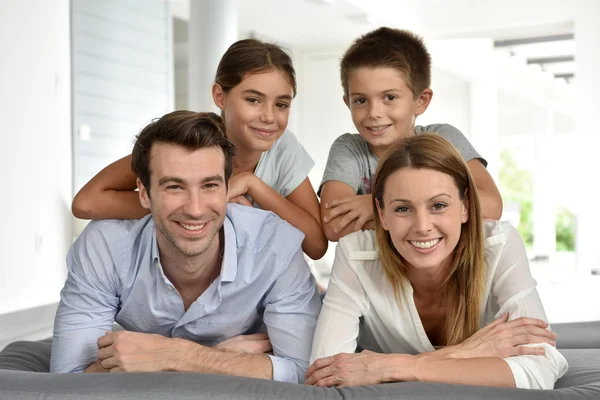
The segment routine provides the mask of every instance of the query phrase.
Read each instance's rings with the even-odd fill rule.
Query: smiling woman
[[[373,185],[373,202],[376,230],[355,232],[342,238],[338,245],[327,294],[315,333],[311,359],[313,363],[307,372],[307,383],[319,386],[343,386],[414,380],[463,384],[548,389],[567,371],[567,363],[555,347],[556,335],[550,331],[529,267],[523,243],[516,230],[509,223],[496,221],[483,223],[476,187],[467,165],[457,150],[439,134],[429,133],[405,138],[393,146],[378,167]],[[358,347],[365,350],[353,355]]]
[[[253,39],[247,39],[234,43],[223,56],[218,66],[212,91],[214,102],[220,110],[225,124],[227,138],[235,145],[236,153],[233,162],[233,173],[228,189],[228,197],[230,202],[253,206],[272,211],[304,233],[303,250],[310,258],[319,259],[326,253],[328,243],[321,228],[319,202],[308,178],[308,174],[314,162],[293,134],[287,130],[291,103],[296,94],[296,83],[295,72],[289,55],[278,46]],[[84,186],[74,199],[72,208],[75,217],[87,219],[122,219],[139,218],[147,214],[148,210],[141,206],[135,189],[136,176],[131,169],[131,157],[127,156],[106,167]]]

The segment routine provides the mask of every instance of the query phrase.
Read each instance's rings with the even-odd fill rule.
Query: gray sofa
[[[559,336],[557,345],[568,360],[570,368],[566,375],[558,381],[553,391],[510,389],[444,384],[407,382],[348,388],[331,388],[327,389],[246,378],[215,375],[187,373],[78,374],[59,374],[41,373],[48,371],[51,343],[50,339],[37,342],[16,342],[6,347],[0,354],[0,399],[174,399],[314,399],[458,399],[462,400],[489,399],[600,399],[600,321],[594,322],[570,324],[555,324],[551,327]]]

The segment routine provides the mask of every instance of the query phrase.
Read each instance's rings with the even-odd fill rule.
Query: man
[[[132,154],[132,169],[137,175],[140,203],[152,213],[139,220],[108,220],[91,222],[76,241],[67,257],[68,274],[55,321],[50,372],[189,371],[235,375],[303,383],[310,354],[310,348],[321,302],[301,248],[303,234],[272,213],[227,202],[228,181],[232,173],[233,146],[225,136],[222,121],[216,114],[175,111],[148,125],[138,136]],[[115,321],[127,331],[108,332]]]

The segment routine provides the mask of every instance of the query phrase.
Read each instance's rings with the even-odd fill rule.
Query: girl
[[[373,186],[373,205],[376,231],[357,231],[340,239],[327,293],[316,329],[311,360],[316,360],[307,372],[307,383],[319,386],[375,384],[380,382],[417,380],[435,382],[545,389],[550,389],[567,370],[566,359],[554,348],[556,336],[547,328],[546,317],[531,275],[523,243],[516,229],[506,222],[492,221],[483,224],[477,190],[467,165],[457,150],[439,134],[422,134],[402,139],[394,145],[378,167]],[[366,351],[355,354],[337,354],[354,352],[358,345]]]
[[[223,56],[218,66],[212,91],[214,102],[222,112],[228,138],[236,147],[232,177],[229,184],[229,198],[231,202],[254,206],[272,211],[304,233],[303,250],[311,259],[319,259],[325,254],[328,243],[321,229],[319,203],[307,176],[314,162],[292,133],[286,130],[291,103],[296,94],[295,72],[290,57],[278,46],[253,39],[246,39],[234,43]],[[131,219],[143,217],[148,211],[141,207],[136,191],[136,176],[131,170],[131,156],[127,156],[113,163],[100,172],[80,190],[73,202],[72,208],[74,216],[84,219]]]

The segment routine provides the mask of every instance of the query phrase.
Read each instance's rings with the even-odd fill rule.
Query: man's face
[[[182,256],[193,257],[201,255],[219,244],[218,235],[224,221],[227,202],[227,191],[225,183],[224,162],[224,155],[221,149],[217,147],[204,148],[192,151],[173,144],[157,143],[151,147],[149,164],[150,176],[150,194],[138,179],[141,205],[151,210],[155,224],[158,245],[162,252],[168,252],[173,256]]]

